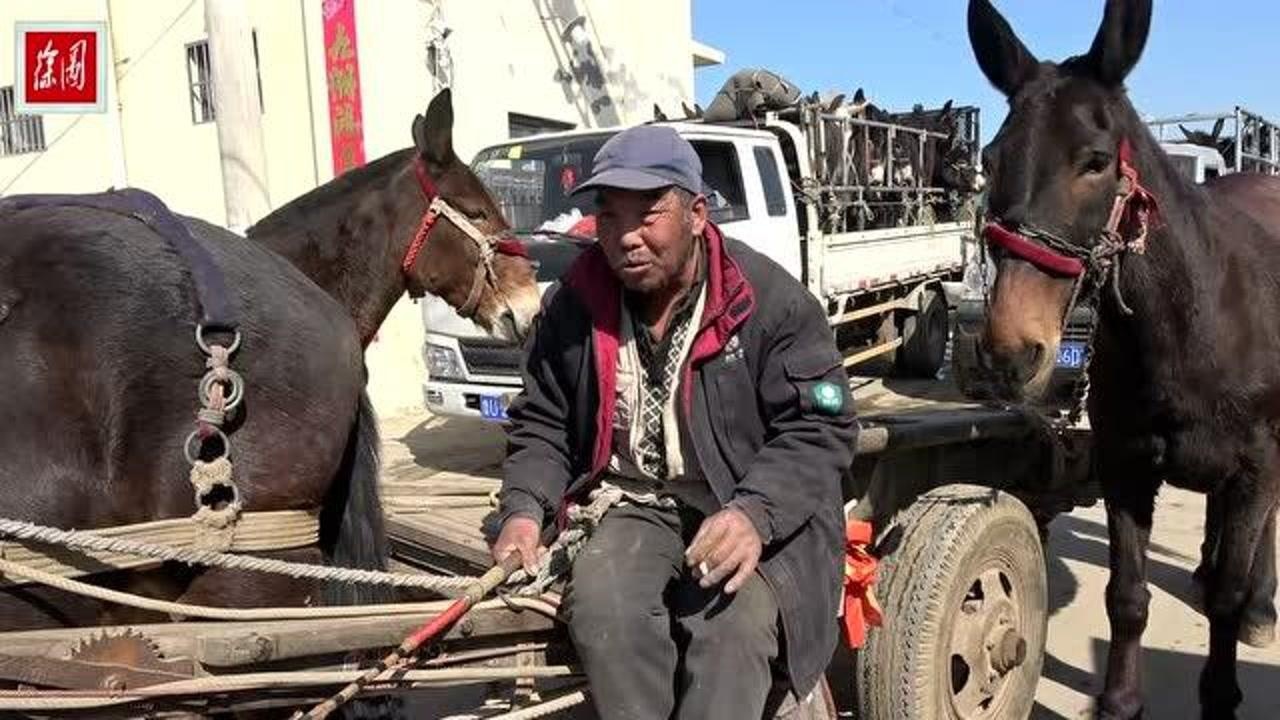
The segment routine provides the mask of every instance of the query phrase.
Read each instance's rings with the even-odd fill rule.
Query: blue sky
[[[990,86],[976,65],[966,34],[966,0],[693,0],[693,37],[727,53],[725,65],[695,70],[695,97],[705,107],[729,75],[745,67],[764,67],[787,77],[806,93],[833,90],[851,93],[861,85],[876,104],[891,110],[903,110],[918,102],[934,107],[953,97],[957,104],[976,104],[981,108],[984,142],[990,138],[1006,114],[1004,98]],[[1225,111],[1239,104],[1280,122],[1280,83],[1277,79],[1276,31],[1280,29],[1280,3],[1275,0],[1165,0],[1155,3],[1152,31],[1141,61],[1127,82],[1131,99],[1141,112],[1159,115]],[[1102,16],[1103,0],[994,0],[1029,49],[1041,59],[1059,60],[1088,49]]]

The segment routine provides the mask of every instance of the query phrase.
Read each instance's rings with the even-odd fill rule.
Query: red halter
[[[430,232],[441,214],[450,214],[442,211],[442,207],[448,207],[446,201],[440,198],[437,186],[431,177],[421,156],[416,156],[414,162],[414,167],[420,188],[428,205],[401,264],[402,271],[407,275],[411,270],[428,239]],[[499,236],[480,236],[473,226],[460,228],[470,236],[481,248],[481,262],[488,264],[490,250],[506,255],[524,257],[528,256],[525,247],[507,233]]]
[[[983,237],[1019,258],[1050,274],[1078,277],[1094,266],[1107,264],[1112,257],[1126,251],[1142,255],[1151,221],[1159,209],[1157,200],[1141,183],[1138,169],[1132,164],[1132,149],[1127,137],[1119,142],[1117,155],[1118,189],[1108,221],[1102,232],[1103,238],[1094,246],[1083,246],[1047,232],[1027,227],[1015,232],[996,222],[988,223],[983,230]]]

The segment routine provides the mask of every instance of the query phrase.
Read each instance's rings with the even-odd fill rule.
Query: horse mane
[[[414,148],[410,147],[394,151],[371,162],[348,171],[334,179],[290,201],[264,217],[246,231],[247,236],[271,236],[273,244],[298,236],[315,238],[316,233],[330,234],[347,218],[364,198],[368,189],[383,186],[390,177],[406,166]]]

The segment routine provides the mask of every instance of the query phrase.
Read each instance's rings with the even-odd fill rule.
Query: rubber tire
[[[892,683],[897,665],[896,654],[898,648],[896,625],[900,617],[897,611],[909,587],[911,578],[927,560],[920,557],[931,545],[933,528],[945,516],[945,507],[942,503],[917,501],[899,512],[884,530],[877,533],[878,538],[889,534],[894,526],[902,528],[903,534],[895,549],[879,559],[874,591],[884,613],[883,626],[868,628],[865,645],[857,651],[855,659],[855,693],[858,705],[857,720],[886,720],[892,716],[890,712]]]
[[[899,333],[903,341],[896,354],[896,362],[900,372],[913,377],[934,378],[945,363],[949,329],[948,311],[944,296],[936,289],[926,290],[921,300],[921,310],[906,315],[901,319]]]
[[[872,706],[863,708],[863,717],[872,720],[940,720],[956,718],[949,701],[950,660],[938,656],[948,643],[949,618],[958,608],[979,568],[994,557],[1004,561],[1020,594],[1020,624],[1027,643],[1027,659],[1007,677],[1000,706],[991,708],[989,717],[1001,720],[1027,718],[1033,709],[1035,690],[1043,666],[1047,627],[1047,571],[1035,520],[1021,501],[1006,493],[976,485],[948,485],[921,496],[912,507],[920,524],[906,527],[909,534],[899,551],[903,555],[890,571],[888,593],[881,598],[887,622],[865,650],[875,652],[866,662],[885,665],[860,671],[860,685],[875,683],[868,689]]]

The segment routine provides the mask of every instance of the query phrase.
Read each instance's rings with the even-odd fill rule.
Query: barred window
[[[213,92],[213,80],[209,46],[207,40],[186,44],[187,71],[190,93],[191,116],[193,124],[201,124],[215,120],[215,112]],[[257,90],[261,113],[265,111],[263,98],[257,34],[255,29],[252,33],[252,40]]]
[[[36,114],[17,114],[15,107],[14,86],[0,87],[0,156],[9,156],[42,151],[46,149],[43,116]]]

